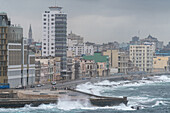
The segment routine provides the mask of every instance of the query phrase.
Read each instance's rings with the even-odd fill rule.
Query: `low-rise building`
[[[56,81],[61,79],[60,72],[60,58],[58,57],[51,57],[45,58],[47,57],[42,57],[38,59],[36,59],[36,83],[47,83],[52,81]]]
[[[103,55],[105,55],[109,56],[110,67],[113,68],[118,68],[118,60],[119,50],[115,49],[117,50],[107,50],[103,52]]]
[[[110,71],[109,56],[105,56],[101,54],[103,53],[97,52],[92,56],[83,56],[83,58],[81,58],[87,62],[87,60],[90,64],[90,61],[94,61],[97,68],[97,72],[96,76],[101,76],[99,77],[104,76],[108,76]],[[90,71],[88,69],[94,70],[93,69],[96,67],[92,65],[93,63],[90,65],[86,65],[90,67],[89,68],[87,67],[86,71]],[[93,75],[93,73],[89,74],[92,75]]]
[[[83,77],[96,77],[97,73],[97,66],[94,60],[88,60],[82,59],[80,63],[81,71],[82,78]]]
[[[84,38],[72,33],[72,31],[67,37],[67,43],[68,51],[70,51],[74,52],[74,56],[90,55],[92,55],[94,54],[94,49],[93,45],[89,45],[85,43],[84,42]]]
[[[167,71],[170,72],[170,59],[169,57],[167,64]]]
[[[127,73],[127,72],[132,70],[132,64],[130,60],[128,52],[123,52],[125,51],[121,52],[120,50],[105,50],[107,51],[103,51],[103,55],[107,55],[109,56],[109,60],[110,64],[111,74],[113,74],[118,72],[119,73]]]
[[[129,54],[126,52],[119,52],[118,57],[118,73],[123,73],[127,74],[128,72],[132,71],[133,67],[133,65],[129,58]]]
[[[168,71],[168,62],[170,58],[170,56],[155,56],[153,59],[153,72],[163,72]]]

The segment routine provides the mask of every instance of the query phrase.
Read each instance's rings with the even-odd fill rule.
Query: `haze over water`
[[[83,91],[90,93],[93,93],[99,95],[114,97],[118,97],[127,96],[129,101],[127,107],[123,104],[119,105],[120,106],[102,107],[96,107],[91,105],[88,100],[86,102],[76,101],[64,101],[58,100],[60,101],[56,104],[45,105],[41,105],[38,107],[31,107],[28,105],[23,108],[11,109],[5,109],[1,108],[0,111],[2,113],[55,113],[90,113],[88,112],[95,113],[169,113],[170,111],[170,88],[169,90],[170,84],[170,75],[161,75],[163,76],[158,76],[152,77],[148,79],[144,78],[143,80],[130,81],[126,81],[110,82],[106,80],[101,82],[96,83],[92,83],[88,82],[88,83],[77,86],[77,89]],[[135,106],[140,106],[140,110],[136,110],[131,108],[132,106],[137,107]]]

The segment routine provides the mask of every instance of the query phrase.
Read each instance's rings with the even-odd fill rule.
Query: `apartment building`
[[[35,80],[35,56],[32,52],[27,50],[27,46],[26,39],[23,38],[23,31],[22,27],[18,26],[11,25],[11,21],[8,18],[6,13],[2,12],[1,14],[0,12],[0,68],[1,66],[0,75],[0,83],[8,83],[10,84],[10,88],[14,88],[18,86],[19,85],[25,86],[29,85],[34,84]]]
[[[66,44],[67,24],[67,14],[66,14],[61,11],[62,9],[62,7],[59,7],[55,6],[53,7],[49,7],[49,11],[44,11],[46,12],[42,14],[42,25],[43,29],[42,44],[42,56],[51,56],[60,57],[61,59],[61,72],[64,74],[66,71],[67,66],[66,51],[67,48],[66,47],[67,45]]]
[[[139,71],[152,72],[153,64],[153,59],[154,49],[154,45],[150,43],[150,45],[148,42],[147,44],[139,45],[130,45],[130,51],[129,49],[130,53],[130,59],[132,62],[134,66],[134,67],[138,68]]]
[[[60,57],[40,57],[34,60],[36,60],[36,83],[47,83],[52,81],[56,81],[61,79],[60,72],[61,71],[60,68]]]
[[[76,56],[89,55],[93,55],[94,53],[94,49],[93,45],[88,45],[85,43],[84,42],[84,38],[78,35],[74,34],[71,32],[67,37],[67,43],[68,51],[73,51],[74,55]]]

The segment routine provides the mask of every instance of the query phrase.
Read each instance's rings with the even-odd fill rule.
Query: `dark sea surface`
[[[92,83],[88,82],[88,83],[77,86],[77,89],[82,91],[99,95],[114,97],[120,97],[127,96],[129,101],[127,105],[121,104],[119,106],[103,107],[96,107],[91,105],[88,100],[86,102],[74,101],[59,101],[57,104],[41,105],[38,107],[32,107],[28,105],[23,108],[11,109],[6,109],[0,108],[0,113],[170,113],[170,75],[160,75],[162,76],[158,76],[147,78],[143,78],[143,80],[125,81],[111,82],[106,80],[101,82],[96,83]],[[131,108],[133,107],[135,108],[139,107],[139,110],[133,109]]]

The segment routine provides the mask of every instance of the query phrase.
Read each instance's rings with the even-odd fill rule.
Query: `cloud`
[[[119,40],[119,37],[115,37],[120,33],[117,29],[119,29],[120,31],[124,31],[123,30],[123,29],[121,30],[120,29],[120,25],[122,29],[123,28],[124,28],[130,24],[132,19],[129,17],[124,16],[114,17],[109,17],[98,15],[83,15],[85,16],[80,16],[73,18],[70,19],[68,23],[69,23],[69,29],[70,27],[72,31],[83,35],[84,36],[85,36],[86,41],[100,42],[104,42],[109,41]]]
[[[73,32],[85,37],[85,40],[101,43],[109,41],[127,41],[131,40],[131,37],[138,34],[139,29],[141,32],[140,36],[143,38],[150,34],[158,38],[167,42],[169,41],[170,33],[169,34],[170,24],[170,1],[166,0],[162,1],[163,0],[58,0],[56,5],[62,6],[64,12],[68,14],[68,32],[73,30]],[[51,0],[0,0],[0,10],[7,12],[13,23],[22,25],[24,29],[24,36],[27,36],[29,27],[29,24],[32,24],[34,37],[36,40],[41,39],[41,14],[48,9],[49,6],[54,5],[55,1]]]

